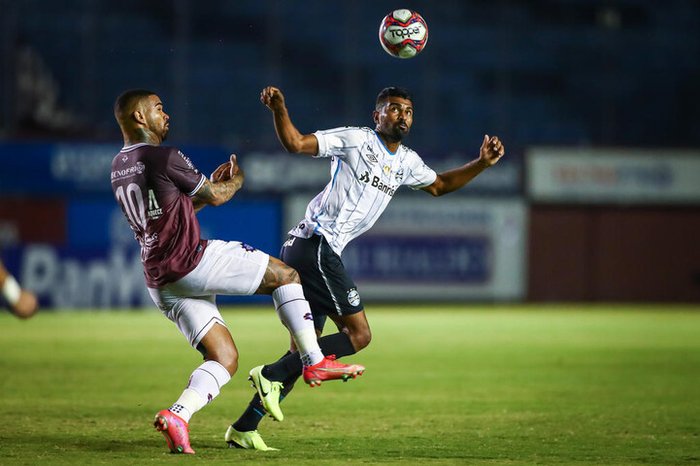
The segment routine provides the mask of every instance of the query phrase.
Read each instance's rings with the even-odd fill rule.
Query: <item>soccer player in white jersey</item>
[[[279,140],[287,151],[322,158],[330,158],[332,180],[308,205],[305,216],[289,233],[289,238],[282,247],[281,258],[299,272],[305,295],[310,303],[317,334],[321,335],[327,316],[333,320],[339,331],[319,338],[319,344],[324,353],[338,358],[356,353],[370,344],[371,333],[359,291],[345,269],[340,257],[344,248],[350,241],[369,229],[377,220],[401,185],[422,190],[434,196],[440,196],[461,188],[483,171],[497,162],[506,152],[498,137],[485,135],[477,158],[464,165],[439,174],[427,166],[415,152],[401,143],[409,133],[413,122],[414,111],[411,97],[407,90],[395,87],[386,88],[379,93],[373,113],[375,128],[345,127],[302,134],[291,121],[282,92],[274,87],[267,87],[261,91],[261,100],[272,112],[275,129]],[[256,429],[271,402],[256,395],[238,420],[228,428],[225,437],[230,446],[263,450],[268,448]],[[299,376],[305,374],[293,347],[276,362],[257,369],[274,383],[281,383],[280,400],[288,394]]]
[[[36,296],[32,292],[22,288],[10,272],[5,267],[1,260],[0,262],[0,291],[4,300],[8,305],[11,313],[21,319],[27,319],[33,316],[38,311],[38,304]]]
[[[325,358],[318,345],[308,303],[304,296],[297,272],[278,259],[238,241],[205,240],[200,237],[200,228],[195,212],[207,205],[218,206],[230,200],[243,184],[244,175],[234,156],[215,170],[210,179],[200,173],[186,156],[176,148],[161,145],[168,133],[170,120],[159,97],[151,91],[137,89],[123,92],[116,101],[114,111],[124,139],[124,146],[112,161],[111,182],[114,194],[140,246],[146,284],[152,299],[166,317],[175,323],[188,342],[204,356],[204,362],[192,372],[185,389],[171,407],[157,412],[154,422],[156,429],[162,432],[172,453],[193,453],[188,434],[190,417],[215,398],[237,370],[238,352],[232,337],[216,305],[216,295],[271,294],[279,317],[299,349],[298,357],[308,372],[305,381],[312,386],[321,382],[312,371],[324,368],[337,378],[354,377],[365,369],[361,366],[340,364],[332,358]],[[249,374],[260,396],[278,399],[277,386],[255,370]]]

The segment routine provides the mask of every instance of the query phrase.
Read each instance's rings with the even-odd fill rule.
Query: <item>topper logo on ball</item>
[[[405,27],[407,28],[393,28],[389,30],[393,38],[400,37],[398,38],[403,38],[407,36],[410,38],[413,35],[417,35],[421,33],[420,27],[415,27],[411,28]]]

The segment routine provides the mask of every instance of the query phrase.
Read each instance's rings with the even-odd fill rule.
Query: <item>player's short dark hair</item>
[[[381,90],[377,96],[375,107],[379,107],[388,97],[399,97],[408,100],[412,102],[413,101],[411,93],[406,88],[400,87],[390,86],[392,87],[387,87]]]
[[[119,120],[125,117],[127,112],[139,101],[152,95],[156,95],[155,92],[144,89],[131,89],[122,93],[116,100],[114,106],[114,114],[118,121]]]

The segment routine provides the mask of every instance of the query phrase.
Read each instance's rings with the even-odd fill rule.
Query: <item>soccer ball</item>
[[[427,24],[419,13],[406,9],[399,9],[391,12],[382,19],[379,29],[379,36],[380,44],[387,53],[394,57],[406,59],[414,57],[424,49],[427,43],[428,37],[428,29]]]

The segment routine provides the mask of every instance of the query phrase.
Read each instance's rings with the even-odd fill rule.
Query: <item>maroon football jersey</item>
[[[153,288],[178,280],[194,269],[201,259],[207,241],[200,239],[200,229],[191,198],[206,180],[185,155],[173,147],[151,145],[143,143],[123,148],[112,161],[111,181],[113,192],[141,248],[141,255],[147,286]]]

